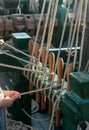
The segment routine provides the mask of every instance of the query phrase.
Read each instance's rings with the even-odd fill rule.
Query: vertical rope
[[[84,41],[84,36],[86,23],[86,18],[87,10],[88,0],[85,0],[85,4],[84,13],[84,24],[82,34],[81,46],[80,51],[80,55],[79,64],[78,71],[80,71],[81,67],[82,58],[82,54]],[[85,49],[85,51],[86,51],[86,50]]]

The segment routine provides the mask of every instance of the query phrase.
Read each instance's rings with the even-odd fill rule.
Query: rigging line
[[[87,62],[86,66],[85,67],[84,71],[87,71],[87,69],[89,68],[89,60]],[[89,70],[88,70],[89,71]]]
[[[75,34],[77,29],[77,23],[78,23],[78,14],[75,20],[75,26],[74,26],[74,30],[73,30],[72,38],[71,38],[71,42],[70,42],[70,50],[69,49],[70,53],[72,52],[70,50],[72,50],[73,42],[74,42]],[[80,4],[79,4],[80,5]],[[79,11],[79,10],[78,11]]]
[[[78,14],[75,20],[75,24],[72,37],[70,47],[70,51],[69,49],[68,56],[66,65],[67,67],[67,63],[68,64],[70,60],[71,52],[73,45],[74,40],[76,31],[77,30],[77,26],[79,17]],[[65,79],[66,72],[66,68],[65,66],[64,79]],[[81,11],[79,10],[80,8],[81,2],[80,4],[79,2],[79,7],[78,11]],[[83,1],[84,0],[82,0],[82,1]],[[73,69],[74,69],[74,68],[73,67]]]
[[[18,8],[17,6],[20,16],[22,12],[21,11],[21,7],[20,0],[18,2]]]
[[[78,71],[80,71],[81,67],[82,58],[82,54],[84,41],[84,36],[86,23],[86,17],[88,4],[88,0],[86,0],[85,4],[84,15],[84,24],[82,34],[81,46],[80,51],[80,55],[79,64]],[[86,51],[86,50],[85,49],[85,51]]]
[[[43,33],[41,43],[40,52],[39,53],[37,65],[37,70],[38,68],[38,64],[40,60],[41,55],[44,42],[46,32],[49,18],[51,7],[52,0],[49,1],[48,9],[47,13],[46,20]]]
[[[22,108],[23,112],[30,118],[33,120],[38,121],[36,122],[41,122],[45,121],[50,120],[50,118],[42,119],[37,118],[36,120],[36,118],[29,115],[24,108]]]
[[[60,49],[62,46],[64,35],[66,26],[68,13],[70,8],[70,0],[69,0],[68,7],[68,8],[65,19],[64,24],[63,31],[62,29],[62,34],[59,46],[59,50],[58,53],[57,58],[58,60],[58,58],[60,54]],[[49,127],[49,130],[51,130],[51,128],[53,120],[55,109],[58,99],[59,98],[57,98],[54,103],[53,108],[52,115]],[[56,61],[54,74],[56,73],[57,64],[57,60]],[[62,84],[62,88],[60,94],[61,96],[62,93],[63,86]],[[50,94],[51,94],[51,88],[50,90]],[[52,79],[53,81],[54,77],[53,75],[53,79]],[[64,85],[64,82],[63,83]],[[53,84],[53,83],[52,82],[52,84]],[[50,96],[51,95],[49,95],[49,96]],[[60,98],[59,99],[60,101]]]
[[[47,60],[49,51],[51,44],[52,36],[55,22],[56,16],[58,5],[58,0],[56,0],[55,5],[53,6],[55,6],[53,14],[53,19],[51,16],[50,23],[48,32],[48,36],[46,50],[47,50],[46,57],[44,65],[44,68],[45,66],[44,71],[46,68]],[[44,81],[45,75],[45,74],[44,72],[43,79]],[[41,85],[40,89],[42,87]]]
[[[22,51],[18,49],[17,49],[14,47],[5,42],[1,42],[0,40],[0,44],[1,43],[7,46],[15,51],[16,51],[30,58],[32,57]],[[1,49],[1,51],[3,47],[2,45]],[[35,57],[32,58],[37,59]]]
[[[44,0],[41,13],[40,16],[40,17],[37,30],[36,35],[36,37],[34,43],[32,53],[32,55],[31,62],[34,54],[35,45],[37,41],[40,29],[42,19],[45,7],[46,3],[46,0]]]
[[[26,64],[28,65],[25,65],[23,72],[23,75],[29,80],[30,71],[25,71],[25,68],[29,68],[27,69],[31,68],[32,70],[32,66],[30,64]]]
[[[57,104],[57,100],[56,100],[53,105],[53,107],[51,119],[50,123],[49,128],[48,130],[51,130],[53,122],[53,120],[55,112],[55,108]]]
[[[27,92],[24,92],[20,94],[22,97],[23,95],[32,94],[32,93],[41,92],[42,91],[50,89],[50,87],[55,88],[55,85],[54,86],[51,86],[50,84],[48,84],[48,87],[42,88],[41,89],[37,89],[32,91],[27,91]],[[60,84],[61,85],[61,84]],[[49,86],[50,86],[50,87]]]
[[[46,69],[47,57],[48,57],[48,54],[47,54],[51,45],[51,42],[49,42],[49,39],[50,39],[50,35],[52,31],[51,30],[53,25],[52,20],[53,21],[54,7],[55,7],[55,3],[54,0],[52,2],[51,12],[50,12],[51,14],[50,14],[50,23],[49,23],[49,29],[48,29],[48,38],[47,38],[47,44],[48,46],[46,46],[47,53],[46,53],[46,60],[45,60],[45,65],[44,66],[46,67],[44,69]],[[57,6],[59,6],[57,5]],[[48,47],[49,46],[49,47]]]
[[[35,48],[35,44],[36,44],[39,33],[41,23],[43,14],[45,8],[46,0],[44,0],[43,7],[41,13],[40,20],[38,26],[38,28],[36,36],[35,42],[33,46],[32,56],[33,58]],[[45,28],[46,30],[47,17],[46,15],[45,27],[44,25],[44,30],[43,34],[46,32]],[[40,58],[42,50],[41,48],[38,58],[39,60],[38,61],[40,61]],[[48,13],[47,12],[47,14],[48,14]],[[43,38],[43,37],[42,36],[42,38]],[[42,45],[42,42],[41,43]],[[31,60],[32,60],[32,59],[31,58]],[[38,62],[38,63],[39,63],[40,62]],[[38,64],[37,63],[37,65],[38,65]],[[37,68],[38,70],[38,67]]]
[[[58,52],[56,61],[55,66],[54,73],[51,84],[53,84],[55,73],[56,75],[57,63],[57,59],[59,58],[61,50],[62,45],[65,32],[67,21],[69,11],[70,7],[70,2],[69,0],[67,12],[65,17],[64,24],[63,28],[62,33],[61,39],[59,45],[59,51]],[[52,89],[50,89],[48,97],[50,98],[51,90]]]
[[[29,68],[30,69],[19,67],[11,65],[7,65],[7,64],[0,63],[0,66],[9,68],[14,69],[23,70],[32,72],[37,73],[43,73],[41,74],[45,73],[42,71],[37,70],[39,71],[36,70],[33,70]],[[45,72],[48,76],[50,74],[46,72]]]
[[[33,61],[33,63],[29,61],[23,59],[16,56],[15,56],[3,51],[2,53],[6,55],[16,59],[16,60],[20,60],[28,64],[31,64],[36,66],[36,65]]]
[[[75,25],[72,38],[69,52],[67,60],[65,69],[63,79],[63,83],[61,87],[63,89],[64,84],[66,75],[66,69],[70,59],[71,53],[72,48],[75,34],[77,26],[78,19],[78,15],[77,15],[75,23]],[[62,92],[62,90],[60,94],[61,96]],[[60,101],[59,99],[58,103],[58,105]],[[82,0],[82,1],[83,1],[84,0]],[[73,67],[73,69],[74,69],[74,68]]]
[[[64,81],[66,73],[66,66],[65,69],[63,80],[63,84],[64,84]],[[69,53],[66,65],[68,64],[69,56],[70,58],[70,53]],[[59,99],[57,106],[58,106],[60,101]],[[62,90],[61,92],[60,96],[62,94]],[[62,86],[63,89],[63,85]],[[77,23],[77,22],[76,21],[76,23]],[[72,44],[71,43],[71,45],[72,45]]]
[[[77,49],[79,37],[80,26],[81,22],[82,10],[83,5],[83,1],[79,1],[81,2],[79,9],[78,8],[79,17],[77,30],[76,41],[75,45],[76,45],[75,47],[75,51],[73,63],[73,68],[75,68],[75,66],[77,58]],[[80,13],[79,14],[79,12],[80,12]]]
[[[41,24],[42,18],[44,11],[46,3],[47,0],[44,0],[43,2],[42,11],[41,12],[39,21],[37,30],[36,35],[36,37],[34,43],[38,42],[37,41],[37,40],[39,33]]]
[[[71,54],[71,52],[73,44],[75,34],[77,26],[78,19],[78,15],[76,18],[75,25],[72,38],[71,45],[70,47],[68,56],[66,65],[67,67],[67,65],[69,62]],[[66,73],[66,67],[65,68],[65,73],[64,71],[63,81],[64,81]]]
[[[52,19],[52,15],[51,17],[49,29],[48,34],[47,44],[46,48],[47,50],[47,54],[45,64],[47,63],[47,59],[49,50],[51,45],[52,38],[54,27],[56,17],[58,5],[58,2],[60,1],[56,0],[55,4],[54,5],[54,10],[53,14],[54,14]]]
[[[73,17],[72,18],[70,22],[71,22],[70,26],[71,24],[70,29],[68,41],[68,50],[69,50],[71,38],[72,35],[74,22],[75,16]],[[75,13],[77,4],[77,0],[75,0],[73,11],[73,14],[77,14]]]
[[[59,90],[56,91],[55,93],[53,94],[53,96],[52,96],[52,101],[54,103],[55,100],[54,99],[55,99],[55,97],[58,93],[60,93],[60,95],[62,95],[62,92],[63,90],[66,90],[66,86],[67,84],[64,81],[62,81],[63,83],[61,83],[61,86],[64,86],[60,88]],[[60,93],[61,92],[61,93]]]
[[[44,43],[45,33],[46,35],[47,25],[48,21],[50,12],[52,0],[50,0],[49,3],[47,15],[45,25],[42,39],[41,44],[41,48],[39,53],[37,65],[36,69],[38,70],[38,64],[40,61],[41,54],[42,52],[42,48]],[[43,82],[45,77],[45,73],[43,73],[43,78],[42,82]],[[40,89],[42,87],[42,83],[41,85]]]

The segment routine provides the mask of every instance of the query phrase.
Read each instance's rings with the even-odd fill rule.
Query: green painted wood
[[[18,49],[24,50],[23,49],[25,50],[28,49],[28,43],[31,38],[27,33],[23,32],[19,33],[12,33],[12,40],[15,48],[16,47]]]
[[[88,121],[89,123],[89,72],[74,72],[70,74],[71,90],[71,91],[65,93],[64,97],[61,99],[60,106],[59,106],[63,113],[64,119],[66,116],[66,120],[63,123],[63,130],[67,130],[73,126],[73,130],[76,130],[77,128],[78,122],[81,121]],[[65,123],[65,127],[64,125]]]
[[[74,72],[70,74],[70,82],[72,91],[73,91],[79,96],[82,98],[89,98],[89,72]]]

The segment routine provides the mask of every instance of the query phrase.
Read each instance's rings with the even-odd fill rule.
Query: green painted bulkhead
[[[62,119],[63,126],[63,130],[68,130],[72,128],[72,130],[77,130],[77,125],[78,127],[79,122],[84,121],[85,121],[89,122],[89,73],[87,72],[74,72],[70,74],[70,78],[71,90],[68,92],[66,92],[60,103],[60,109],[62,110],[63,114],[63,121]]]

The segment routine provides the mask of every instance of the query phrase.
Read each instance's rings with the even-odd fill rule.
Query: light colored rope
[[[39,0],[29,0],[29,10],[35,13],[39,13]]]
[[[36,69],[38,70],[38,67],[40,60],[41,55],[44,42],[44,40],[47,28],[49,17],[51,8],[52,0],[50,0],[49,3],[47,14],[46,20],[43,33],[43,37],[42,38],[40,50],[38,58],[37,67]],[[45,73],[43,73],[43,76],[42,83],[40,86],[41,89],[42,87],[42,85],[43,84],[45,76]],[[46,56],[47,58],[48,53]],[[46,58],[45,62],[47,60]],[[46,69],[46,66],[45,67]]]
[[[46,33],[48,22],[51,9],[51,6],[52,0],[49,0],[49,2],[47,14],[45,24],[43,33],[42,38],[40,49],[39,56],[38,57],[37,70],[38,68],[38,63],[40,62],[40,58],[42,53],[42,49],[44,44],[44,41]]]
[[[55,75],[56,74],[57,64],[57,60],[60,56],[61,49],[63,42],[63,40],[65,32],[67,21],[69,11],[70,7],[70,0],[68,4],[68,9],[65,17],[64,24],[63,28],[62,33],[61,39],[59,45],[59,50],[57,56],[56,62],[55,65],[54,74],[52,79],[52,83],[51,84],[53,84]],[[50,98],[51,90],[51,88],[49,92],[48,98]],[[51,86],[52,86],[53,85],[51,85]]]
[[[71,20],[70,23],[71,21],[69,34],[68,43],[68,50],[69,50],[71,38],[72,36],[73,28],[75,17],[76,12],[75,14],[76,10],[77,4],[77,0],[75,0],[74,5],[73,11],[74,17],[73,16]]]
[[[75,34],[77,27],[78,20],[78,16],[77,15],[75,22],[75,24],[73,34],[70,45],[70,47],[67,59],[64,73],[63,78],[63,83],[62,83],[60,95],[62,94],[62,90],[65,82],[66,72],[67,65],[69,64],[71,53],[74,40]],[[60,100],[59,99],[57,106],[58,108],[59,106],[59,104]],[[74,68],[73,67],[73,69],[74,69]]]
[[[16,121],[9,118],[7,120],[7,130],[24,130],[22,129],[26,130],[30,129],[31,130],[38,130],[38,129],[29,125],[24,124],[20,121]]]
[[[50,123],[49,130],[51,130],[52,125],[53,121],[54,113],[56,106],[58,102],[59,100],[60,102],[60,98],[62,93],[63,85],[62,85],[60,93],[60,95],[55,101],[53,107],[52,115]],[[70,8],[70,0],[68,4],[68,9],[66,15],[63,29],[61,38],[59,48],[59,50],[62,46],[64,35],[66,26],[68,13]],[[56,73],[57,63],[57,59],[56,62],[54,74]],[[58,52],[57,58],[58,60],[60,53],[60,49]],[[54,78],[54,77],[53,76],[53,78]],[[64,82],[63,83],[64,85]],[[51,91],[50,90],[50,92],[51,92]],[[50,95],[49,94],[49,96],[50,96]]]
[[[32,61],[34,53],[35,47],[35,45],[37,41],[39,34],[41,23],[44,11],[46,3],[46,0],[44,0],[41,13],[40,16],[40,17],[37,30],[36,35],[36,36],[33,47],[31,60]],[[39,57],[40,57],[40,56],[39,55]]]
[[[51,88],[49,87],[54,88],[55,88],[55,85],[53,86],[50,85],[50,83],[44,88],[31,91],[26,91],[28,92],[21,93],[21,96],[34,93],[39,92],[46,90],[49,90]]]
[[[48,11],[46,17],[46,19],[43,32],[41,43],[40,52],[39,53],[37,67],[36,67],[38,70],[38,64],[40,60],[41,52],[42,54],[42,49],[44,41],[44,39],[46,32],[48,20],[50,11],[51,6],[50,8],[51,2],[51,0],[50,1],[48,8]],[[31,60],[32,60],[34,53],[35,48],[35,44],[37,41],[40,29],[42,18],[44,11],[46,3],[46,0],[44,0],[43,5],[43,7],[41,12],[40,19],[38,25],[38,27],[35,40],[33,47],[32,56]]]
[[[89,73],[89,60],[88,60],[85,68],[84,71],[87,71],[87,69]]]
[[[78,42],[79,38],[79,33],[80,29],[81,19],[82,13],[83,1],[80,1],[80,5],[78,10],[79,16],[78,14],[79,17],[77,29],[76,41],[75,46],[75,51],[73,63],[73,67],[75,70],[75,66],[77,57],[77,48],[78,44],[79,40]]]
[[[23,70],[28,71],[36,73],[38,72],[41,73],[45,73],[42,71],[37,70],[39,71],[36,70],[33,70],[29,68],[25,68],[19,67],[13,65],[9,65],[1,63],[0,62],[0,66],[10,68],[20,70],[21,70],[25,71]],[[45,74],[49,75],[49,73],[47,73]]]
[[[89,130],[89,122],[85,121],[84,121],[86,124],[87,128],[84,130]],[[82,130],[81,126],[80,126],[78,123],[77,130]]]
[[[49,27],[48,34],[47,44],[46,49],[47,51],[44,65],[44,69],[45,71],[48,57],[49,51],[51,44],[52,38],[54,27],[56,16],[58,5],[58,0],[55,1],[54,9],[54,11],[52,7],[53,15],[54,16],[51,16]],[[45,72],[43,76],[43,82],[45,78]],[[40,88],[42,87],[41,85]]]
[[[44,0],[43,2],[42,11],[41,12],[39,21],[37,30],[36,35],[36,37],[34,43],[36,43],[39,35],[40,28],[43,15],[46,3],[47,0]]]
[[[82,58],[82,54],[84,41],[84,36],[86,23],[86,18],[87,10],[88,0],[85,0],[85,4],[84,13],[84,24],[82,34],[81,44],[80,53],[79,64],[78,71],[80,71],[81,67]]]
[[[2,42],[0,40],[0,44],[1,43],[4,45],[5,45],[16,52],[18,52],[28,57],[29,58],[31,58],[31,56],[20,50],[16,48],[9,44],[7,43],[9,42],[5,43],[7,42]],[[6,46],[3,46],[2,46],[0,50],[2,51],[4,48],[2,48]],[[35,58],[34,58],[35,60],[37,59]]]
[[[23,59],[11,54],[12,53],[8,53],[4,51],[1,52],[1,53],[13,58],[15,58],[17,60],[24,61],[22,62],[29,63],[28,61]],[[30,64],[35,65],[35,63],[31,63],[30,61]]]
[[[79,15],[77,15],[75,20],[75,26],[74,26],[73,34],[72,34],[71,43],[70,43],[70,49],[68,54],[67,65],[69,63],[70,57],[71,56],[72,47],[73,47],[74,39],[75,38],[75,35],[77,30],[77,26],[79,21]],[[83,3],[81,3],[82,1],[79,3],[78,14],[81,14],[79,12],[80,11],[80,7]],[[83,8],[81,7],[81,9]],[[73,57],[76,58],[76,57]],[[80,15],[80,16],[82,16]],[[74,65],[74,66],[76,66]],[[81,17],[80,17],[81,18]],[[80,19],[81,20],[81,19]],[[66,72],[65,73],[66,73]]]
[[[41,119],[37,118],[37,120],[35,117],[31,116],[26,112],[24,108],[22,108],[23,112],[30,118],[35,121],[40,122],[46,121],[50,119],[51,118]]]

